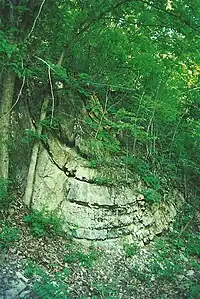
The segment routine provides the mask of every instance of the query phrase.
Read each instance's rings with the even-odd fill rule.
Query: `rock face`
[[[135,183],[135,186],[130,187],[109,187],[95,184],[95,178],[97,174],[94,169],[89,168],[86,161],[78,156],[73,150],[63,146],[56,141],[52,141],[48,153],[45,149],[41,149],[37,164],[34,189],[32,200],[32,207],[36,209],[40,209],[44,207],[51,211],[53,210],[59,212],[63,217],[65,222],[64,229],[66,230],[70,227],[75,227],[76,231],[75,238],[85,240],[108,242],[113,241],[134,240],[146,242],[153,239],[155,235],[160,233],[169,227],[175,216],[179,207],[183,203],[183,199],[179,193],[175,190],[168,192],[158,205],[151,205],[145,201],[144,195],[141,192],[141,182]]]
[[[1,255],[0,274],[0,298],[3,299],[24,298],[22,299],[28,298],[32,299],[31,293],[32,287],[32,282],[24,276],[24,272],[23,268],[22,261],[15,256],[11,254],[9,254],[9,259],[7,256],[5,260],[4,261],[5,255],[3,259]]]

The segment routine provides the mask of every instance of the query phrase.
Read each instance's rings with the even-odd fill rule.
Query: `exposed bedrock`
[[[169,228],[175,217],[178,210],[183,202],[183,198],[177,190],[168,190],[158,205],[147,203],[141,191],[143,186],[139,181],[130,187],[120,186],[113,186],[111,187],[95,184],[96,170],[89,168],[86,160],[79,157],[73,150],[62,145],[55,140],[51,141],[49,150],[42,148],[37,163],[34,188],[32,199],[32,207],[36,209],[40,209],[44,207],[48,209],[57,211],[63,216],[65,224],[64,229],[71,227],[76,227],[76,234],[75,238],[83,240],[99,241],[104,242],[125,240],[147,242],[155,237],[154,236]]]

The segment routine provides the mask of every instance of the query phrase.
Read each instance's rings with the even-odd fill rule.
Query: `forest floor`
[[[36,214],[27,210],[20,199],[13,202],[8,209],[1,211],[0,232],[0,299],[26,298],[31,299],[37,298],[46,299],[76,298],[85,299],[89,298],[96,299],[100,298],[127,299],[131,298],[142,299],[186,298],[190,299],[200,298],[200,217],[199,213],[187,205],[175,223],[173,231],[164,233],[149,244],[141,247],[136,244],[124,244],[123,248],[105,250],[93,247],[85,248],[69,239],[58,230],[59,226],[56,219],[52,224],[52,219],[42,219]]]

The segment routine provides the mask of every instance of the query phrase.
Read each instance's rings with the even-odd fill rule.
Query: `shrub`
[[[98,185],[103,185],[108,186],[113,184],[112,179],[105,177],[97,177],[94,179],[94,183]]]
[[[0,222],[0,248],[2,249],[7,248],[12,245],[12,244],[20,239],[20,230],[18,228],[14,227],[9,224],[2,223],[2,225]]]
[[[52,236],[61,235],[63,234],[62,227],[63,222],[61,218],[56,214],[53,212],[49,212],[44,209],[40,211],[32,210],[29,212],[31,213],[24,217],[24,221],[27,222],[30,227],[31,232],[35,237],[39,237],[47,235],[48,236]]]
[[[145,189],[140,192],[144,195],[144,199],[147,203],[148,202],[152,204],[157,204],[159,203],[161,199],[161,195],[158,193],[159,192],[153,189],[149,188],[147,189]]]
[[[138,246],[135,244],[124,244],[123,249],[124,247],[125,255],[126,257],[130,257],[134,256],[137,252],[138,250]]]
[[[67,268],[64,268],[64,270],[60,272],[50,275],[47,273],[38,265],[31,260],[28,260],[27,263],[26,267],[27,267],[24,274],[30,277],[36,276],[37,278],[33,285],[33,291],[37,297],[47,299],[57,299],[68,298],[68,286],[64,281],[69,272]]]
[[[115,299],[119,299],[118,295],[117,297],[118,289],[114,285],[102,284],[98,283],[94,283],[93,286],[94,292],[95,294],[96,295],[91,298],[97,299],[100,298]]]
[[[95,261],[97,260],[98,254],[94,247],[90,247],[89,253],[86,253],[79,249],[78,250],[75,248],[69,245],[68,246],[68,255],[63,259],[68,263],[78,263],[82,266],[89,268],[93,268],[91,267],[93,266]]]
[[[6,209],[4,208],[8,208],[9,205],[13,199],[9,193],[9,189],[11,182],[9,180],[2,178],[0,178],[0,204],[1,208]]]
[[[154,274],[157,279],[172,281],[172,280],[176,280],[178,275],[180,275],[184,273],[184,266],[181,262],[175,263],[177,262],[170,258],[157,257],[150,265],[152,274]]]

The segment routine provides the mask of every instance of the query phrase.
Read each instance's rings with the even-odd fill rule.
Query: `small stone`
[[[16,272],[16,276],[20,279],[22,280],[26,283],[28,283],[28,279],[27,278],[23,276],[21,272]]]
[[[14,287],[14,283],[12,289],[10,289],[7,291],[6,292],[6,296],[5,298],[7,299],[14,298],[24,290],[25,290],[26,286],[23,282],[20,281],[17,285],[16,283]]]
[[[27,290],[25,291],[20,294],[20,298],[26,298],[26,296],[28,296],[30,292],[30,290]]]
[[[14,208],[10,208],[9,210],[9,214],[12,215],[15,211],[15,209]]]
[[[5,299],[11,299],[16,297],[18,293],[19,293],[17,289],[9,289],[11,290],[7,290],[5,294]]]
[[[181,282],[184,278],[184,275],[178,275],[178,278]]]
[[[137,197],[137,200],[140,201],[140,200],[144,200],[144,195],[143,194],[139,194]]]
[[[188,272],[187,270],[187,276],[193,276],[195,272],[193,270],[189,270]]]
[[[23,291],[27,286],[24,282],[20,281],[17,286],[18,291],[19,293]]]

